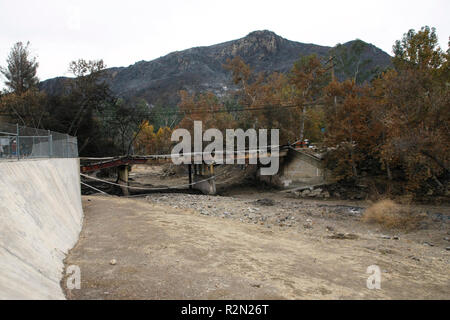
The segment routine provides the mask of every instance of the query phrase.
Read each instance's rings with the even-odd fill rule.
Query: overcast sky
[[[40,64],[38,75],[41,80],[57,76],[69,75],[67,71],[69,62],[77,58],[94,59],[103,58],[108,67],[129,65],[141,60],[151,60],[175,51],[197,46],[205,46],[243,37],[252,31],[268,29],[289,40],[331,46],[358,38],[375,45],[391,54],[393,42],[411,28],[418,30],[422,26],[427,25],[436,27],[442,48],[446,51],[450,28],[450,0],[388,0],[325,1],[315,0],[270,1],[226,0],[185,1],[177,0],[164,1],[66,0],[0,0],[0,65],[5,66],[5,60],[13,44],[18,41],[30,41],[32,52],[37,57]]]

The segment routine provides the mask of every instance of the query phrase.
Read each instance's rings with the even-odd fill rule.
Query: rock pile
[[[346,186],[339,184],[330,184],[328,185],[305,187],[306,188],[296,190],[294,193],[297,197],[304,198],[318,198],[322,199],[335,198],[341,199],[360,200],[367,199],[369,194],[366,186]]]
[[[309,188],[299,191],[295,191],[294,193],[297,197],[308,198],[330,198],[330,194],[329,192],[324,190],[321,188]]]
[[[264,199],[254,200],[231,197],[185,194],[167,193],[165,194],[153,194],[146,197],[147,201],[171,206],[177,209],[189,209],[194,210],[200,214],[206,216],[213,216],[225,219],[234,219],[242,222],[263,225],[268,228],[275,227],[279,227],[298,228],[299,230],[312,229],[316,227],[315,223],[318,218],[323,218],[325,215],[331,217],[355,216],[353,207],[334,205],[327,205],[312,203],[305,203],[293,199],[289,201],[275,201],[271,199]]]

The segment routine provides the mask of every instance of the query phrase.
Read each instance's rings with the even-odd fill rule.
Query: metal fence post
[[[49,139],[48,137],[49,145],[49,158],[53,157],[52,156],[53,151],[52,148],[53,150],[52,140],[52,136],[50,130],[48,130],[48,135]]]
[[[17,159],[20,160],[20,149],[19,136],[20,132],[19,131],[19,126],[17,122],[16,127],[17,134],[16,137],[16,147]]]
[[[66,134],[66,142],[67,158],[71,157],[70,156],[70,152],[69,141],[69,136],[70,135]]]

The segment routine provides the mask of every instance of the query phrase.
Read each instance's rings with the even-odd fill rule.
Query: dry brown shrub
[[[409,230],[416,229],[419,225],[420,221],[422,221],[424,217],[413,212],[409,206],[402,206],[391,200],[380,200],[369,207],[365,211],[362,218],[363,222],[378,224],[387,229],[398,229]]]

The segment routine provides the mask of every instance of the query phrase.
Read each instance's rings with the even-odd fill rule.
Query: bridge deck
[[[80,158],[81,163],[80,172],[85,173],[124,165],[152,163],[153,164],[160,164],[172,162],[173,156],[171,155],[151,155],[147,156],[125,156],[105,158]],[[250,159],[258,158],[259,159],[265,159],[271,157],[271,153],[270,152],[262,154],[256,152],[243,154],[243,153],[234,154],[233,156],[234,164],[239,160],[244,159],[246,164],[250,163]],[[278,157],[286,157],[288,149],[283,149],[278,152]],[[191,157],[191,163],[194,163],[194,159],[195,155],[189,156],[183,156],[181,155],[177,157]],[[224,156],[224,158],[228,156]]]

